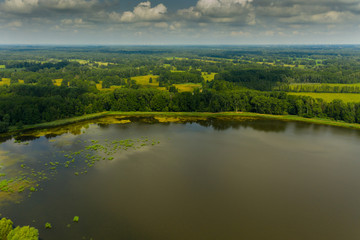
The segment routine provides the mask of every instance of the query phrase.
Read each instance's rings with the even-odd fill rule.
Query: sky
[[[153,0],[149,1],[123,0],[0,0],[0,44],[17,44],[112,45],[243,45],[266,44],[360,44],[360,0],[187,0]]]

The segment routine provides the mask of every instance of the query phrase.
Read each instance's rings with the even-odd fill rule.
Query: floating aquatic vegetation
[[[74,216],[73,221],[74,222],[78,222],[79,220],[79,216]]]
[[[45,224],[45,228],[47,229],[51,229],[52,227],[51,223],[47,222]]]
[[[95,166],[97,162],[104,160],[113,161],[121,157],[121,153],[127,151],[136,151],[141,148],[153,146],[160,143],[154,139],[150,140],[146,137],[142,137],[137,139],[106,139],[104,140],[96,139],[85,141],[76,140],[75,151],[69,151],[63,150],[55,152],[48,153],[40,153],[41,159],[34,158],[31,162],[28,159],[16,157],[14,161],[10,152],[0,152],[0,157],[4,156],[0,162],[0,203],[7,201],[18,202],[21,197],[27,194],[30,198],[33,193],[43,189],[40,186],[41,183],[55,176],[60,171],[66,171],[66,169],[73,169],[74,176],[78,176],[87,174],[89,169]],[[53,140],[49,144],[58,149],[59,145],[53,145],[54,142],[61,144],[61,141]],[[11,169],[11,174],[8,174]]]

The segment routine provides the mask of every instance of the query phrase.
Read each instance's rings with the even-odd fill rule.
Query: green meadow
[[[336,99],[339,99],[346,103],[351,102],[360,102],[360,94],[350,93],[324,93],[304,92],[298,92],[300,93],[290,92],[292,93],[287,93],[291,95],[304,96],[309,96],[313,98],[320,98],[327,102],[330,102]]]

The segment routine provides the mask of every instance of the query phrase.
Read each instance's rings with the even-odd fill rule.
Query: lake
[[[11,218],[16,225],[30,225],[39,229],[41,239],[97,239],[155,240],[214,239],[279,240],[360,239],[360,131],[356,130],[296,122],[288,122],[253,118],[185,119],[142,117],[109,117],[61,127],[56,129],[29,133],[15,139],[8,139],[0,144],[0,180],[11,179],[8,192],[1,192],[0,209],[1,216]],[[45,222],[52,223],[52,229],[44,229]],[[79,223],[73,222],[74,216],[79,216]]]

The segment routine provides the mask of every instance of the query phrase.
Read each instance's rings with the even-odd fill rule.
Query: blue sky
[[[161,0],[145,1],[121,0],[0,0],[0,44],[130,44],[152,45],[167,44],[303,44],[360,44],[360,0],[260,0],[185,0],[179,1]]]

